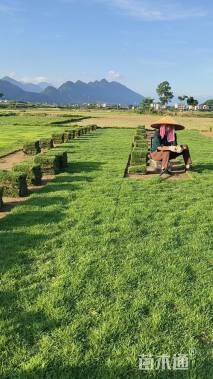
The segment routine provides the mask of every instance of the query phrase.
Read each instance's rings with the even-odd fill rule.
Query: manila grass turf
[[[98,379],[137,378],[141,377],[138,367],[138,354],[150,354],[154,355],[188,353],[190,349],[196,349],[195,363],[188,373],[174,372],[174,377],[208,379],[212,378],[210,349],[212,337],[211,288],[210,264],[213,239],[212,231],[213,165],[213,141],[194,132],[181,132],[179,142],[190,144],[195,171],[191,180],[167,181],[156,177],[146,181],[136,181],[123,178],[134,130],[122,129],[99,130],[95,133],[84,136],[84,141],[74,140],[69,151],[70,164],[66,171],[20,206],[15,208],[9,216],[0,221],[1,317],[1,337],[0,341],[1,359],[1,378],[94,378]],[[161,378],[171,378],[173,373],[169,371],[161,374],[155,371],[144,377]]]
[[[67,121],[72,119],[72,114],[66,117],[63,117],[39,116],[39,111],[36,116],[29,116],[26,112],[26,116],[25,114],[14,116],[4,116],[0,117],[0,156],[9,153],[18,149],[22,149],[25,142],[37,140],[41,138],[50,138],[53,133],[63,133],[63,130],[68,126]],[[61,122],[64,121],[65,125],[54,123],[57,122]],[[73,124],[70,124],[70,128],[74,126]],[[73,120],[77,117],[73,116]]]
[[[4,196],[11,197],[24,197],[28,195],[27,180],[27,174],[22,172],[4,171],[0,171],[0,185],[3,189]]]
[[[42,174],[41,167],[40,165],[36,165],[31,162],[26,161],[19,164],[17,164],[13,167],[13,171],[15,172],[19,172],[21,174],[25,174],[27,177],[27,185],[31,185],[40,186],[42,183]]]

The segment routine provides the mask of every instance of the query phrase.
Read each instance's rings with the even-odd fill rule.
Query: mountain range
[[[58,89],[48,83],[41,83],[37,84],[29,83],[24,83],[8,77],[5,77],[0,80],[0,93],[3,93],[6,100],[27,101],[37,103],[43,103],[63,105],[73,104],[96,103],[119,104],[123,105],[134,104],[138,104],[142,101],[143,96],[133,91],[119,82],[113,81],[110,82],[104,79],[97,81],[86,83],[79,80],[75,82],[70,81],[64,82]]]

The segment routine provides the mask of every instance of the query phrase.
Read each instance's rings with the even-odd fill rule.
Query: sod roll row
[[[131,174],[137,173],[144,174],[146,173],[147,152],[148,150],[147,139],[145,126],[139,126],[136,130],[136,131],[133,142],[133,148],[131,154],[130,165],[128,169],[128,173]]]
[[[46,151],[51,149],[56,145],[71,141],[73,139],[79,137],[84,134],[86,134],[91,131],[95,131],[97,128],[97,126],[93,124],[91,125],[85,126],[81,126],[77,125],[74,127],[67,129],[62,133],[61,132],[57,132],[53,133],[51,138],[42,138],[38,141],[30,141],[25,143],[23,147],[23,150],[25,154],[30,155],[36,155],[40,153],[42,151]]]

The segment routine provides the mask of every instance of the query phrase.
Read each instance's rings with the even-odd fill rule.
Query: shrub
[[[28,195],[27,181],[26,180],[27,175],[19,173],[20,172],[1,171],[0,174],[0,186],[3,187],[4,194],[5,196],[16,197],[24,197]]]
[[[41,139],[40,139],[39,143],[41,151],[42,150],[48,150],[54,147],[53,143],[53,139],[51,138],[43,138]]]
[[[41,167],[40,165],[36,165],[30,162],[22,162],[24,163],[17,164],[17,165],[13,167],[13,171],[22,174],[26,175],[27,185],[33,185],[37,186],[41,185],[42,181],[42,174]]]
[[[32,142],[26,142],[23,147],[23,150],[25,154],[30,155],[35,155],[39,153],[40,153],[40,148],[39,141],[34,141]]]
[[[128,171],[129,174],[137,174],[137,173],[141,174],[145,174],[146,172],[146,164],[139,164],[141,165],[129,166]]]
[[[53,136],[52,137],[54,144],[60,144],[64,143],[64,133],[55,133],[51,135]]]
[[[44,173],[50,175],[58,174],[60,171],[60,164],[61,166],[60,158],[57,156],[55,156],[47,155],[47,153],[43,153],[36,156],[34,160],[34,163],[40,165],[42,173]]]
[[[0,210],[2,208],[3,204],[3,199],[2,201],[3,195],[3,187],[0,187]]]

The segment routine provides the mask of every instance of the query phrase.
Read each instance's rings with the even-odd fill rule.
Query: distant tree
[[[153,103],[154,99],[153,99],[149,97],[145,97],[142,101],[140,105],[140,110],[143,112],[147,112],[151,110],[151,106]]]
[[[1,98],[5,95],[3,93],[0,93],[0,98]]]
[[[187,99],[187,104],[190,106],[194,106],[198,105],[198,100],[194,99],[194,97],[193,96],[189,96]]]
[[[213,108],[213,99],[209,99],[211,100],[208,100],[203,104],[206,105]]]
[[[182,102],[183,102],[189,97],[185,95],[181,96],[178,96],[178,99]]]
[[[162,105],[168,105],[168,104],[172,99],[174,96],[172,89],[168,81],[163,81],[165,82],[160,83],[157,88],[156,91],[159,97],[159,99]]]

